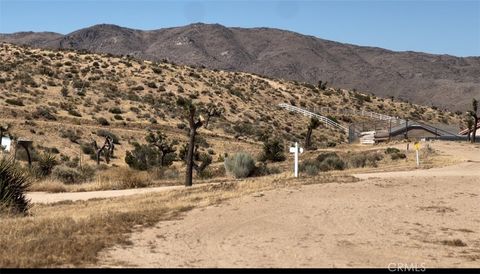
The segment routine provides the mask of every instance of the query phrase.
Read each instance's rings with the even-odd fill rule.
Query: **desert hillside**
[[[470,105],[471,98],[480,97],[480,57],[458,57],[447,55],[438,55],[415,52],[397,52],[379,48],[358,46],[330,41],[289,31],[267,28],[231,28],[216,24],[198,24],[147,31],[125,28],[119,26],[103,24],[81,29],[65,35],[48,32],[26,32],[0,35],[0,41],[17,44],[24,44],[36,47],[87,50],[92,52],[134,56],[134,57],[158,62],[164,59],[180,64],[202,66],[212,69],[249,72],[276,78],[300,81],[316,84],[320,81],[326,81],[339,88],[366,90],[378,96],[398,98],[416,103],[461,111]]]
[[[269,136],[281,137],[287,144],[297,141],[303,142],[309,120],[299,114],[291,113],[278,107],[278,103],[286,103],[309,109],[327,107],[334,111],[338,109],[362,109],[399,117],[425,121],[429,123],[446,123],[456,127],[461,121],[456,114],[396,100],[379,98],[359,92],[330,87],[323,89],[310,84],[262,77],[254,74],[205,69],[200,67],[181,66],[165,62],[139,61],[131,58],[66,50],[59,51],[24,47],[3,43],[0,48],[0,108],[2,125],[11,125],[9,130],[11,135],[32,139],[37,149],[53,151],[71,157],[82,157],[94,139],[101,144],[106,133],[117,136],[116,156],[112,163],[124,165],[125,152],[132,149],[132,142],[144,143],[147,131],[159,129],[171,138],[185,143],[188,127],[182,117],[182,109],[175,103],[179,97],[191,98],[199,106],[214,105],[225,110],[219,118],[213,118],[207,129],[201,128],[200,133],[205,151],[219,156],[228,153],[242,150],[255,152],[261,149],[261,140]],[[344,132],[321,126],[313,135],[314,143],[319,148],[344,143],[348,140]],[[329,117],[346,126],[353,124],[371,124],[376,122],[360,117],[340,115]],[[85,156],[84,161],[95,162]]]

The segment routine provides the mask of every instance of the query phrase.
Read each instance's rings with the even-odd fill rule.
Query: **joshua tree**
[[[192,186],[192,182],[193,168],[197,170],[204,169],[208,164],[208,157],[202,156],[202,163],[199,167],[194,161],[194,157],[196,153],[195,143],[195,139],[197,134],[197,129],[203,126],[205,121],[202,116],[198,114],[197,110],[197,106],[191,100],[180,97],[177,101],[177,104],[183,108],[185,113],[184,113],[189,124],[189,138],[188,149],[186,155],[186,166],[187,164],[186,173],[185,186]],[[216,116],[215,114],[211,116]]]
[[[320,121],[314,117],[312,117],[308,126],[308,128],[305,141],[305,147],[307,150],[311,149],[311,138],[313,130],[319,127],[320,125]]]
[[[100,161],[100,156],[103,150],[104,152],[105,150],[105,159],[107,163],[108,164],[110,160],[110,157],[113,156],[114,149],[114,145],[113,138],[109,136],[106,136],[105,141],[102,147],[100,148],[98,148],[98,146],[95,140],[93,141],[93,145],[96,151],[96,155],[97,165],[99,165]]]
[[[467,111],[467,113],[473,120],[473,126],[471,142],[474,143],[476,142],[476,130],[478,123],[478,116],[477,112],[478,108],[478,101],[475,99],[473,99],[472,102],[472,110]]]
[[[176,150],[174,146],[178,143],[176,140],[172,141],[168,140],[165,134],[164,134],[157,130],[156,134],[152,132],[148,132],[150,133],[146,136],[146,141],[151,145],[155,147],[161,152],[160,161],[160,165],[163,166],[167,166],[171,165],[173,158],[169,159],[168,155],[172,155]]]
[[[207,128],[211,117],[216,117],[220,116],[223,112],[224,111],[222,108],[215,106],[213,103],[209,103],[206,108],[206,113],[207,117],[205,121],[204,127]]]

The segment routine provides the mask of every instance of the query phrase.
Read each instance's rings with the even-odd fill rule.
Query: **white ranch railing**
[[[343,126],[336,122],[326,117],[306,110],[301,108],[290,105],[285,103],[282,103],[277,106],[287,109],[285,110],[296,112],[308,117],[314,117],[327,126],[329,126],[335,128],[340,129],[348,133],[349,131],[348,127]]]
[[[387,115],[374,112],[365,110],[364,109],[360,110],[352,109],[338,109],[334,110],[329,107],[322,107],[318,108],[318,112],[316,106],[313,111],[313,112],[317,112],[325,114],[325,113],[329,114],[344,115],[354,115],[368,117],[379,120],[387,121],[391,120],[393,122],[400,123],[398,124],[405,123],[405,120]]]

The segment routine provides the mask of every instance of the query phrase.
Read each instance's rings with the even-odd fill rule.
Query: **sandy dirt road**
[[[184,186],[168,186],[166,187],[142,188],[119,190],[96,191],[80,192],[69,192],[57,193],[35,192],[31,192],[27,193],[27,198],[33,203],[43,203],[45,204],[71,200],[70,201],[86,200],[100,198],[108,198],[124,196],[140,194],[159,192],[172,190],[184,188]]]
[[[387,267],[393,264],[407,264],[419,267],[480,267],[480,163],[480,148],[468,144],[432,143],[433,148],[462,159],[463,163],[445,168],[396,173],[358,174],[363,180],[357,183],[341,184],[331,183],[273,190],[228,201],[215,206],[195,209],[185,214],[182,219],[158,223],[155,227],[131,234],[132,246],[118,246],[105,250],[100,254],[98,266],[109,267],[316,267]]]

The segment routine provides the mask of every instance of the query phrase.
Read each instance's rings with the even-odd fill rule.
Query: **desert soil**
[[[358,174],[363,180],[356,183],[312,185],[268,191],[232,200],[213,206],[191,210],[180,219],[161,222],[154,227],[130,234],[131,245],[114,247],[101,252],[97,266],[109,267],[387,267],[392,264],[406,264],[421,267],[480,267],[480,148],[476,145],[441,142],[435,142],[431,146],[443,153],[462,159],[462,163],[442,168],[404,172],[394,172]]]

